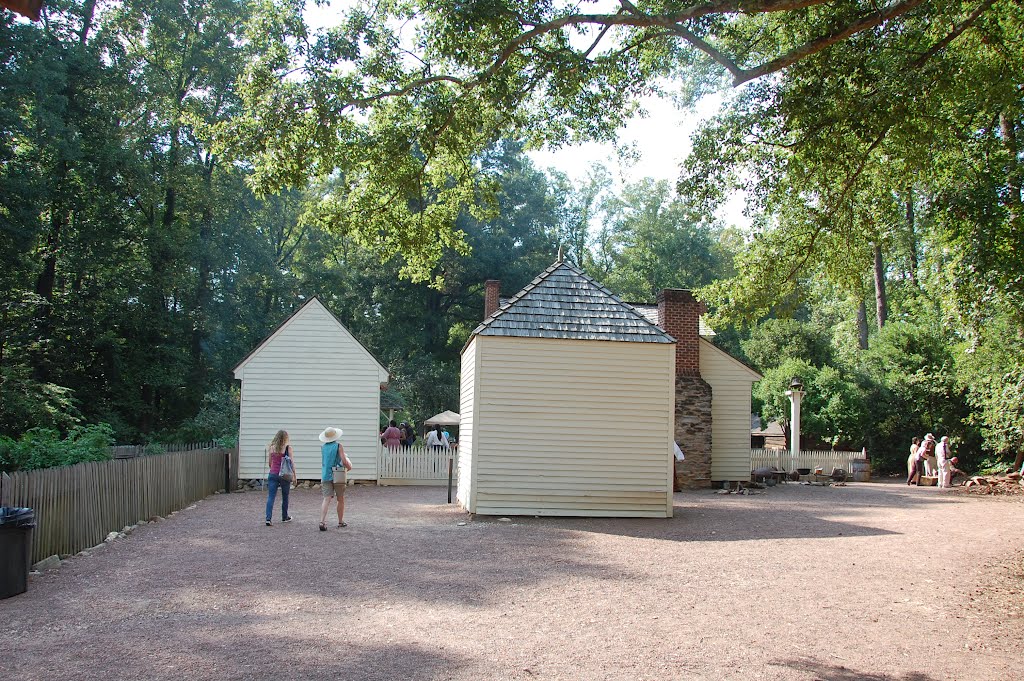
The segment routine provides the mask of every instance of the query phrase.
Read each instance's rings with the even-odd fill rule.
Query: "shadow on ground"
[[[822,661],[808,658],[790,660],[779,660],[771,662],[769,666],[782,667],[813,675],[814,680],[821,681],[940,681],[937,677],[918,672],[909,672],[897,675],[887,672],[867,672],[838,665],[829,664]]]

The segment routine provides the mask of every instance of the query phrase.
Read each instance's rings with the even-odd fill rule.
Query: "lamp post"
[[[790,443],[791,469],[795,471],[800,451],[800,421],[801,399],[805,394],[802,381],[798,376],[794,376],[791,381],[790,385],[790,389],[785,392],[786,396],[790,398],[791,404],[791,436]]]

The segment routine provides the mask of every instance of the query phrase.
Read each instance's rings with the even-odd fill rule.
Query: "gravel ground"
[[[826,488],[788,484],[753,496],[677,493],[673,520],[471,518],[445,502],[443,488],[349,488],[347,528],[317,532],[319,492],[293,492],[293,523],[263,527],[261,493],[219,495],[32,579],[28,593],[0,602],[0,677],[6,680],[65,679],[749,679],[907,680],[1020,678],[1024,629],[1021,593],[1024,547],[1019,499],[970,498],[947,491],[882,483]]]

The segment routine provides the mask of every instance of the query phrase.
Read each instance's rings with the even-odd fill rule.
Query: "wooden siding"
[[[750,422],[752,385],[759,378],[758,374],[702,338],[700,344],[700,370],[703,378],[712,387],[712,481],[731,481],[750,480]]]
[[[463,351],[461,361],[460,398],[459,455],[458,459],[459,471],[456,499],[460,506],[471,512],[475,510],[471,497],[473,488],[472,475],[473,445],[475,438],[476,417],[474,395],[478,376],[477,365],[478,360],[477,339],[473,337]]]
[[[239,477],[260,478],[267,474],[265,447],[279,428],[288,431],[295,456],[298,478],[319,480],[321,473],[319,432],[330,425],[344,430],[342,443],[353,466],[350,479],[376,479],[381,367],[336,319],[315,300],[294,316],[236,370],[235,376],[242,379],[239,445],[240,455]]]
[[[473,408],[472,453],[466,463],[472,475],[470,510],[482,514],[648,517],[672,516],[671,439],[674,388],[673,344],[486,337],[475,337],[478,371],[475,394],[462,404],[464,419],[469,405]]]

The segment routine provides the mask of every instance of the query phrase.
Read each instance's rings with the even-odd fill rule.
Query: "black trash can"
[[[0,507],[0,600],[23,593],[27,590],[28,575],[31,565],[31,551],[32,533],[35,526],[33,508]]]

